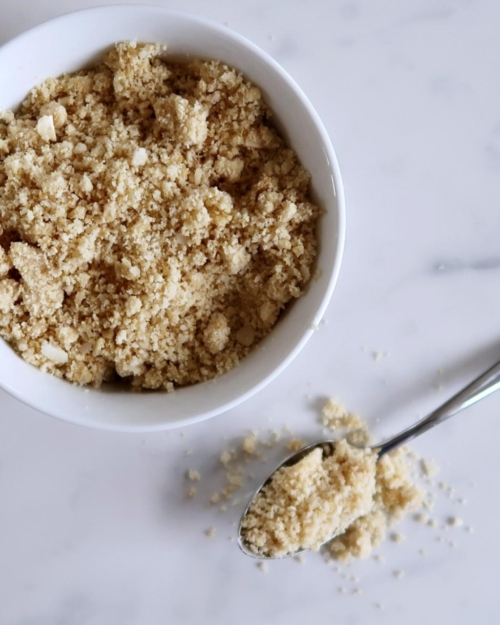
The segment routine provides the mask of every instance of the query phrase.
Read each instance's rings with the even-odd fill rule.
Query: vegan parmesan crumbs
[[[301,549],[317,550],[331,535],[339,534],[326,544],[326,550],[336,560],[344,561],[354,558],[366,558],[385,538],[388,529],[412,510],[419,509],[424,500],[424,492],[416,484],[408,449],[402,446],[378,459],[372,451],[353,448],[343,438],[335,442],[334,454],[324,456],[321,449],[315,449],[294,465],[281,468],[255,498],[241,524],[243,537],[247,547],[257,555],[280,557]],[[358,416],[349,413],[338,401],[331,399],[323,408],[322,423],[348,439],[368,441],[369,434],[365,424]]]
[[[14,115],[10,110],[0,114],[0,335],[29,363],[74,383],[98,386],[104,381],[122,378],[136,388],[167,389],[211,379],[231,369],[270,332],[284,308],[301,295],[312,274],[316,251],[315,226],[319,210],[309,199],[309,176],[274,128],[271,113],[258,89],[237,71],[215,60],[179,64],[162,60],[160,44],[118,43],[97,67],[45,81],[30,92]]]
[[[321,545],[333,535],[344,532],[357,518],[370,512],[375,491],[376,454],[368,450],[354,449],[343,439],[335,444],[332,454],[325,457],[322,448],[316,448],[294,465],[282,467],[256,497],[242,521],[242,535],[247,546],[258,555],[281,557],[302,549],[318,550]]]
[[[338,590],[342,594],[356,594],[357,586],[359,578],[346,572],[353,559],[366,559],[388,538],[396,545],[405,541],[405,537],[394,529],[406,515],[421,527],[416,529],[416,534],[438,528],[438,520],[429,516],[434,508],[436,497],[440,489],[438,484],[429,482],[428,473],[419,455],[406,447],[401,447],[382,457],[375,465],[375,487],[372,493],[369,511],[350,523],[344,533],[324,544],[321,549],[321,557],[342,580]],[[221,512],[226,515],[225,521],[237,527],[236,516],[240,508],[255,490],[259,479],[258,473],[265,477],[263,463],[267,464],[271,459],[263,456],[271,453],[276,462],[290,455],[290,451],[304,448],[313,441],[299,439],[289,427],[285,426],[279,430],[270,428],[245,434],[219,455],[220,470],[217,474],[222,481],[216,491],[205,490],[206,499],[202,505],[212,507],[214,518],[221,520]],[[332,440],[341,441],[340,448],[355,434],[367,442],[370,438],[369,430],[360,417],[347,411],[339,401],[331,398],[324,406],[319,420],[321,425],[332,430]],[[281,536],[287,540],[288,529],[279,521],[283,503],[273,502],[276,515],[272,520],[265,516],[257,535],[274,532],[281,525]],[[454,515],[446,515],[438,529],[461,533],[474,532],[473,528]],[[316,532],[318,522],[324,515],[320,509],[317,519],[311,509],[310,526]],[[448,550],[456,545],[455,541],[433,535]],[[414,551],[420,558],[430,553],[419,544]],[[381,565],[387,560],[379,553],[374,553],[372,559]],[[302,512],[307,497],[315,496],[309,489],[299,503]],[[404,577],[404,572],[392,570],[389,575],[399,578]],[[293,557],[296,562],[304,564],[303,553]],[[301,477],[291,488],[296,491],[302,484]],[[257,556],[263,555],[258,547],[253,548]],[[439,469],[433,461],[434,473]],[[320,474],[325,472],[324,466],[320,466]],[[291,545],[287,548],[292,552],[295,547]],[[252,548],[246,541],[245,548]]]

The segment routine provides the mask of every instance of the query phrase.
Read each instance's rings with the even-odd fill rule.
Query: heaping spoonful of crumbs
[[[500,389],[500,361],[419,422],[390,439],[378,445],[362,448],[352,445],[343,439],[323,441],[304,447],[285,460],[260,487],[250,501],[241,518],[238,531],[238,544],[244,553],[255,558],[274,559],[292,556],[308,550],[317,551],[323,544],[340,535],[359,517],[371,512],[376,485],[376,463],[384,455]]]

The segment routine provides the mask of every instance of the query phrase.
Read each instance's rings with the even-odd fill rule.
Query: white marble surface
[[[170,1],[165,6],[193,11],[229,25],[271,53],[298,81],[317,108],[331,134],[343,171],[348,209],[348,233],[344,268],[324,323],[294,364],[263,392],[223,417],[183,430],[145,436],[120,435],[82,429],[42,416],[0,392],[0,625],[296,624],[311,618],[343,624],[495,623],[500,619],[500,604],[495,583],[500,553],[498,488],[500,420],[500,396],[495,396],[417,441],[415,449],[438,460],[442,478],[469,502],[463,507],[443,497],[436,518],[455,512],[476,530],[472,535],[461,528],[438,533],[409,522],[401,531],[408,537],[402,545],[386,544],[382,550],[387,563],[358,562],[351,568],[364,594],[343,596],[336,590],[343,582],[319,558],[309,554],[303,567],[292,560],[274,563],[265,575],[228,540],[241,508],[218,513],[202,504],[218,483],[215,455],[246,429],[287,424],[312,440],[321,433],[315,424],[317,399],[333,393],[370,419],[379,435],[405,426],[500,357],[500,330],[498,325],[500,261],[500,90],[498,29],[500,6],[496,0],[275,0]],[[63,4],[54,0],[2,0],[0,43],[63,10]],[[187,502],[183,474],[190,465],[202,471],[201,497]],[[67,0],[64,11],[90,5],[91,1]],[[439,533],[457,541],[455,549],[437,542]],[[391,353],[378,362],[369,355],[373,349]],[[205,538],[204,529],[217,527],[215,539]],[[406,571],[403,580],[392,577],[397,568]],[[417,553],[423,546],[430,554],[425,558]],[[265,474],[264,463],[255,472]]]

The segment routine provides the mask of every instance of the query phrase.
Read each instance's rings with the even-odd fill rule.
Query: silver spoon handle
[[[414,425],[392,438],[373,448],[378,453],[379,457],[425,432],[435,426],[443,422],[452,416],[470,406],[483,399],[492,393],[500,389],[500,362],[489,369],[435,410]]]

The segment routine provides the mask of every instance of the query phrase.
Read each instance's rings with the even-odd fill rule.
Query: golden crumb
[[[253,435],[248,435],[243,441],[242,448],[246,453],[251,454],[255,454],[257,450],[257,440],[255,436]]]
[[[272,115],[259,89],[235,70],[218,61],[197,60],[184,64],[163,60],[160,44],[118,43],[95,67],[45,81],[31,90],[15,113],[0,114],[0,334],[28,363],[77,384],[100,386],[103,381],[123,379],[135,388],[172,389],[217,377],[237,365],[273,328],[284,308],[302,294],[311,277],[316,253],[315,225],[320,211],[309,199],[309,175],[273,126]]]
[[[216,529],[212,527],[205,531],[205,535],[210,538],[212,538],[214,537],[216,533]]]
[[[287,445],[287,449],[291,451],[298,451],[307,445],[307,444],[304,440],[297,438],[293,438]]]
[[[450,516],[447,520],[448,525],[452,527],[459,527],[463,526],[463,521],[461,518],[454,516]]]
[[[201,478],[201,474],[197,471],[193,469],[189,469],[188,472],[188,479],[189,479],[193,481],[199,481]]]
[[[431,477],[437,474],[439,470],[439,468],[436,463],[432,460],[421,459],[420,462],[421,468],[423,475]]]
[[[220,456],[220,460],[221,462],[224,466],[228,465],[231,460],[235,457],[235,453],[230,451],[223,451]]]
[[[261,571],[266,572],[268,571],[268,566],[267,562],[264,562],[262,561],[258,563],[257,566]]]
[[[192,498],[193,497],[197,494],[197,489],[194,487],[192,487],[188,492],[188,497]]]

